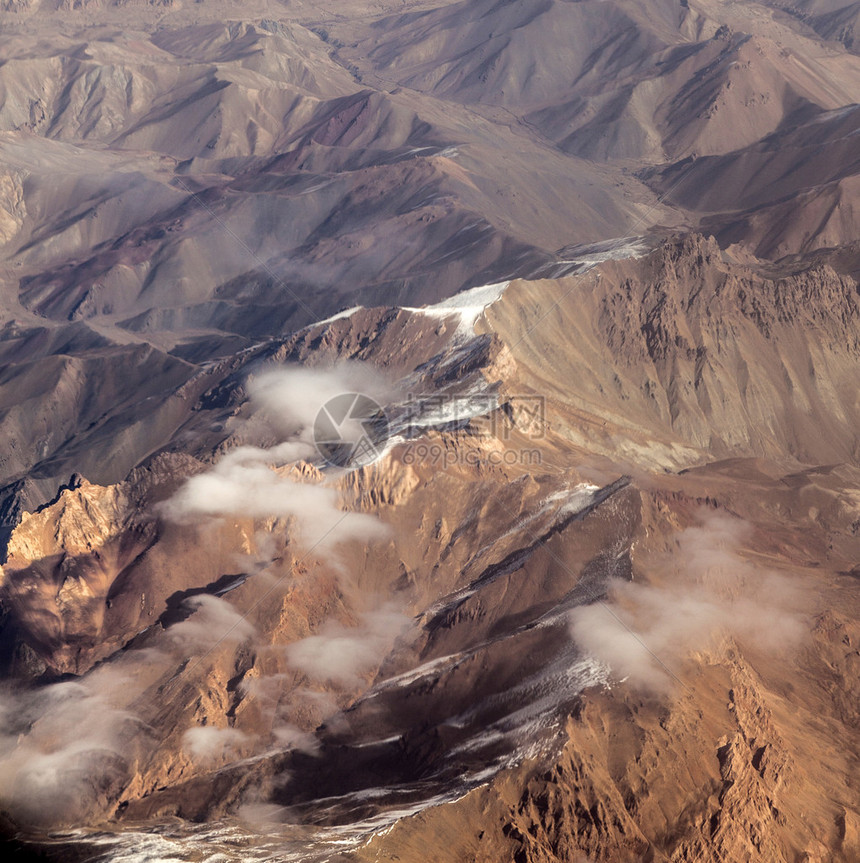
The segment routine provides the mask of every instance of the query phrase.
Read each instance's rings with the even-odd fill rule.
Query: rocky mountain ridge
[[[522,0],[289,0],[162,2],[18,0],[0,4],[0,536],[0,838],[15,837],[10,853],[65,862],[458,860],[850,863],[860,856],[857,578],[860,555],[859,304],[856,5],[844,0]]]

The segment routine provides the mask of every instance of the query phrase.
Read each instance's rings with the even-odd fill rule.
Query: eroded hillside
[[[0,507],[4,553],[0,581],[0,828],[22,860],[30,852],[55,860],[600,861],[847,863],[860,857],[858,583],[860,557],[859,347],[856,6],[840,2],[441,0],[222,3],[23,0],[0,4]]]

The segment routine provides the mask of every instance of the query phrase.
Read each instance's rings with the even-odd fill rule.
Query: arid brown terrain
[[[860,859],[860,41],[860,5],[841,0],[582,0],[366,0],[226,3],[215,0],[6,0],[0,4],[0,833],[9,859],[64,861],[411,861],[663,863],[851,863]]]

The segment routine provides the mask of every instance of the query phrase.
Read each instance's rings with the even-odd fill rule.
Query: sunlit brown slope
[[[859,358],[856,8],[836,0],[757,2],[412,0],[293,2],[8,0],[0,5],[0,526],[5,553],[0,576],[0,829],[54,859],[468,860],[852,863],[859,856],[857,584],[860,526]],[[345,472],[327,469],[311,445],[316,399],[358,389],[385,404],[393,437],[372,465]],[[414,427],[408,420],[417,396],[430,406]],[[424,306],[491,282],[444,308]],[[338,362],[363,364],[351,378]]]
[[[771,859],[851,860],[857,847],[855,578],[860,507],[849,392],[838,372],[856,351],[856,285],[818,268],[773,280],[756,269],[725,261],[713,241],[695,237],[669,241],[639,260],[606,262],[566,282],[515,283],[486,314],[487,335],[458,343],[456,318],[393,310],[362,310],[260,349],[247,367],[223,365],[221,382],[200,399],[192,425],[199,450],[266,442],[250,414],[245,383],[262,359],[318,363],[360,356],[427,391],[468,392],[501,380],[501,400],[538,391],[548,396],[546,430],[513,424],[503,441],[481,430],[485,417],[428,430],[423,440],[461,458],[447,466],[410,458],[403,443],[375,465],[336,480],[345,508],[377,515],[391,532],[368,544],[349,533],[337,556],[304,547],[300,522],[232,517],[215,525],[173,523],[153,504],[174,494],[183,477],[212,467],[179,454],[160,456],[118,488],[79,485],[14,530],[4,571],[4,641],[15,677],[80,673],[79,709],[99,704],[111,719],[109,760],[79,756],[92,785],[73,774],[52,799],[55,823],[103,823],[119,835],[170,816],[215,820],[313,858],[339,859],[321,828],[338,823],[359,845],[403,811],[416,812],[351,856],[419,859],[429,843],[443,859],[618,859],[645,854],[656,860]],[[830,424],[816,435],[801,420],[809,393],[801,377],[763,402],[787,412],[752,423],[743,390],[715,384],[729,377],[720,365],[755,347],[749,380],[776,387],[770,368],[816,365],[820,390],[828,382],[833,396],[817,408]],[[586,411],[584,397],[607,365],[626,413]],[[704,346],[699,399],[659,383],[665,367],[679,380]],[[624,286],[639,322],[615,329],[610,314],[613,282]],[[31,786],[20,779],[13,815],[22,822],[43,821]],[[48,686],[45,719],[28,728],[34,746],[63,715]],[[536,312],[530,292],[540,292],[544,322],[524,321],[513,338],[507,321]],[[539,451],[541,461],[503,466],[492,454]],[[846,347],[819,355],[820,333],[840,334]],[[714,462],[719,446],[701,434],[726,435],[725,451],[742,457]],[[813,458],[855,462],[841,466],[798,468]],[[294,476],[314,486],[321,474],[304,466]],[[331,665],[321,647],[350,651]],[[652,388],[632,387],[637,375],[654,376]],[[553,389],[541,370],[556,365]],[[741,288],[755,305],[736,305]]]
[[[817,463],[857,459],[857,395],[855,381],[860,341],[860,299],[856,282],[823,264],[781,273],[732,263],[712,239],[695,236],[669,242],[642,259],[606,263],[582,275],[555,282],[516,283],[488,317],[509,344],[520,370],[527,369],[530,385],[562,404],[558,427],[584,445],[615,457],[680,467],[709,458],[752,454]]]
[[[112,483],[171,438],[185,417],[174,403],[151,409],[149,381],[165,380],[160,393],[191,387],[207,363],[355,305],[420,305],[476,284],[561,271],[552,264],[569,246],[642,232],[654,224],[702,223],[726,245],[739,242],[768,258],[817,252],[856,238],[852,104],[860,73],[856,56],[770,6],[752,3],[546,3],[244,4],[241,10],[209,0],[200,4],[16,3],[4,10],[0,91],[2,314],[15,354],[8,358],[19,387],[49,400],[63,430],[31,445],[19,441],[0,478],[4,509],[16,513],[48,501],[74,471]],[[131,403],[119,412],[112,379],[94,387],[92,343],[122,367]],[[6,424],[39,426],[40,406],[26,407],[17,397]],[[97,435],[107,426],[124,440],[119,449]],[[143,412],[154,415],[147,431],[136,427]],[[140,375],[128,372],[150,349]],[[32,363],[44,355],[46,372]]]

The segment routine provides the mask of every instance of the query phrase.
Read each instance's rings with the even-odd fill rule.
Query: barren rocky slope
[[[254,520],[229,506],[223,521],[178,521],[158,501],[175,500],[183,477],[214,469],[178,452],[164,452],[118,487],[77,483],[12,532],[3,585],[6,672],[18,678],[84,674],[70,703],[110,709],[106,761],[87,748],[72,757],[62,734],[54,742],[65,782],[52,792],[53,824],[111,823],[133,842],[139,830],[174,816],[215,821],[265,852],[331,857],[335,838],[358,843],[405,812],[419,812],[354,854],[419,858],[428,842],[451,844],[449,859],[618,859],[641,854],[676,860],[795,858],[850,860],[856,852],[856,573],[860,495],[851,447],[856,394],[840,374],[857,360],[857,284],[818,266],[774,280],[758,268],[725,261],[713,239],[672,239],[640,258],[608,262],[557,282],[514,282],[485,313],[486,335],[464,335],[458,311],[361,310],[265,345],[220,368],[220,382],[202,397],[185,432],[208,452],[272,443],[245,399],[266,366],[362,359],[389,371],[393,419],[406,384],[455,396],[459,417],[426,418],[415,441],[401,443],[369,468],[331,479],[348,509],[380,518],[390,531],[368,542],[350,529],[336,552],[310,548],[302,515]],[[18,767],[13,815],[29,821],[45,791],[29,767]],[[53,685],[28,738],[36,748],[68,709]],[[726,372],[748,348],[751,380],[775,390],[747,404],[743,379]],[[282,496],[324,480],[315,468],[283,469]],[[511,410],[526,394],[546,394],[545,427]],[[615,285],[628,291],[623,323],[608,325]],[[585,351],[594,370],[603,353],[612,355],[611,380],[586,373]],[[670,389],[698,364],[698,379],[686,400]],[[507,422],[502,438],[487,432],[488,411]],[[529,321],[535,292],[544,297],[543,321]],[[203,831],[181,853],[221,841]],[[813,372],[827,404],[808,402]],[[776,411],[771,419],[749,414],[754,403]],[[496,458],[502,452],[531,453],[527,462]],[[827,332],[843,339],[821,355]],[[830,434],[812,424],[826,409]],[[562,356],[581,372],[574,379],[558,361]],[[842,467],[802,468],[830,458]]]
[[[0,4],[0,511],[4,552],[0,578],[0,831],[17,854],[56,860],[605,861],[853,861],[860,858],[860,598],[860,451],[857,132],[860,67],[853,31],[858,10],[846,2],[384,0],[224,3],[19,0]],[[322,404],[357,391],[384,408],[345,433],[372,432],[362,463],[326,464],[317,448]]]

